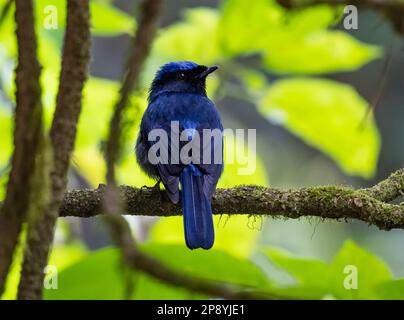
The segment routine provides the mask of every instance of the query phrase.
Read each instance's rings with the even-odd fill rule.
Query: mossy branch
[[[232,215],[239,214],[273,216],[281,216],[289,218],[297,218],[305,216],[316,216],[322,218],[341,220],[346,219],[357,219],[385,230],[396,228],[404,228],[404,205],[389,204],[390,201],[400,197],[404,192],[404,169],[400,169],[384,180],[370,188],[362,189],[355,189],[343,186],[327,186],[285,190],[251,185],[217,190],[213,198],[212,204],[214,214],[227,214]],[[141,189],[127,186],[120,186],[120,193],[122,200],[126,205],[125,214],[132,215],[155,216],[172,216],[181,215],[181,206],[170,203],[158,190]],[[105,185],[101,185],[96,189],[74,190],[66,192],[60,211],[60,216],[92,217],[101,213],[101,207],[105,189]]]

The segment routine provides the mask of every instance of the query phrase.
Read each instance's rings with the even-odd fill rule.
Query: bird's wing
[[[160,128],[164,130],[167,134],[168,138],[168,143],[164,143],[160,144],[160,155],[165,154],[162,158],[168,160],[157,164],[157,168],[161,180],[164,185],[168,195],[170,199],[173,203],[178,203],[180,198],[179,187],[179,176],[183,168],[183,166],[179,163],[174,163],[170,160],[172,159],[171,154],[174,153],[179,154],[179,145],[175,141],[171,141],[171,129],[169,124],[163,124]]]
[[[171,135],[175,133],[180,136],[183,129],[190,129],[198,132],[200,139],[200,158],[196,165],[200,168],[204,175],[204,179],[203,188],[206,195],[209,199],[213,194],[223,169],[223,163],[222,158],[223,154],[222,137],[209,139],[203,136],[203,129],[214,129],[223,130],[218,113],[214,108],[213,103],[209,100],[194,96],[188,97],[190,100],[185,104],[184,99],[180,101],[172,96],[163,97],[149,106],[150,118],[150,125],[147,131],[154,129],[163,129],[167,134],[169,143],[161,146],[160,152],[164,153],[168,158],[167,162],[156,165],[160,177],[167,190],[170,199],[174,202],[179,202],[179,177],[182,171],[187,164],[182,162],[180,158],[180,151],[188,141],[180,141]],[[204,147],[211,150],[210,156],[211,160],[206,162],[204,158]],[[171,121],[179,121],[178,131],[174,133]],[[220,153],[221,162],[215,164],[215,157]],[[172,155],[179,161],[173,161]],[[151,145],[155,144],[151,141]]]
[[[203,129],[210,129],[209,126],[211,124],[204,123],[199,125],[197,129],[200,134],[201,140],[200,144],[201,152],[199,162],[196,166],[203,172],[204,176],[203,189],[206,196],[210,199],[213,195],[215,191],[218,181],[222,173],[223,169],[223,139],[222,128],[215,128],[218,129],[215,134],[212,130],[212,134],[208,136],[203,134]]]

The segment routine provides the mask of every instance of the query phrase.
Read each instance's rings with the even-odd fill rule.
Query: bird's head
[[[151,86],[149,98],[151,100],[157,95],[162,92],[182,92],[197,93],[206,95],[206,77],[219,68],[216,66],[208,67],[187,61],[183,61],[181,62],[171,62],[162,66],[156,74]]]

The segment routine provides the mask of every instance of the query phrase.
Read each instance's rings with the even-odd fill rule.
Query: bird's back
[[[212,130],[217,129],[221,132],[223,129],[219,114],[214,104],[210,99],[203,95],[190,93],[174,92],[163,92],[150,102],[146,110],[141,123],[139,135],[136,148],[136,153],[138,161],[141,166],[149,175],[158,179],[162,176],[162,169],[167,175],[178,176],[183,168],[180,158],[180,164],[175,163],[171,163],[171,152],[179,152],[179,150],[171,150],[171,144],[169,143],[169,151],[168,163],[164,166],[160,166],[160,171],[157,165],[151,164],[148,158],[148,152],[153,143],[148,140],[149,133],[154,129],[164,129],[170,142],[173,137],[171,137],[172,127],[173,122],[178,122],[180,131],[187,129],[193,129],[198,131],[200,139],[201,145],[205,144],[203,130],[208,129]],[[206,185],[207,192],[209,195],[213,194],[218,180],[221,174],[223,167],[222,163],[214,163],[204,164],[203,152],[201,152],[198,166],[210,175],[206,178],[210,181]],[[222,147],[215,151],[214,144],[212,145],[211,159],[218,152],[222,153]]]
[[[182,123],[185,127],[188,122],[192,122],[201,127],[208,123],[211,129],[215,128],[222,129],[220,118],[217,110],[212,101],[207,97],[203,95],[193,93],[177,92],[163,92],[153,100],[150,103],[145,114],[146,119],[145,128],[151,130],[160,127],[165,127],[167,123],[174,121],[180,121],[180,127]]]

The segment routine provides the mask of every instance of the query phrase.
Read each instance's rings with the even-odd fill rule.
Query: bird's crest
[[[150,88],[148,101],[151,102],[156,96],[162,92],[180,92],[197,93],[206,95],[206,76],[217,69],[217,66],[209,67],[202,65],[200,65],[190,61],[180,61],[178,62],[171,62],[164,65],[158,70]]]
[[[189,61],[181,61],[179,62],[171,62],[164,65],[160,68],[156,75],[156,80],[160,79],[165,75],[170,73],[174,73],[180,71],[186,71],[194,69],[199,67],[199,65],[193,62]]]

